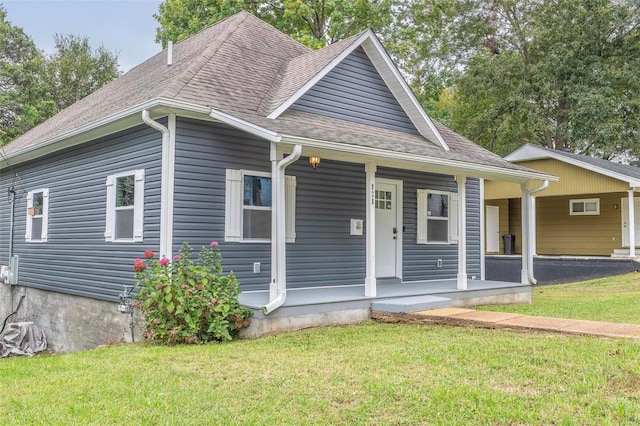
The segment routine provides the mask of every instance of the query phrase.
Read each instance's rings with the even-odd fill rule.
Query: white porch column
[[[634,190],[630,189],[628,192],[628,230],[629,234],[628,238],[629,244],[629,257],[635,257],[636,255],[635,226],[635,209]]]
[[[281,154],[277,152],[277,145],[275,142],[271,142],[270,153],[272,183],[272,204],[271,227],[272,232],[271,243],[271,278],[269,286],[269,292],[270,296],[269,300],[275,300],[278,294],[277,283],[277,276],[278,254],[276,233],[277,225],[277,217],[276,212],[278,204],[277,200],[278,194],[277,186],[275,183],[275,179],[277,175],[277,163],[281,158]]]
[[[467,290],[467,177],[462,175],[458,175],[458,259],[458,290]]]
[[[365,294],[366,297],[376,297],[376,254],[375,241],[376,237],[375,230],[375,178],[377,167],[375,163],[366,163],[365,167],[366,177],[366,254],[366,263]]]
[[[521,274],[521,284],[529,284],[528,276],[529,272],[530,232],[530,213],[529,202],[528,183],[521,183],[521,190],[521,246],[522,265]]]
[[[466,230],[466,176],[458,175],[457,178],[458,202],[458,264],[457,287],[460,290],[467,290],[467,265]]]

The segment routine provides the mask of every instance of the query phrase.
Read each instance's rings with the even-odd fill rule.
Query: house
[[[637,249],[640,245],[640,197],[635,196],[640,188],[640,167],[618,163],[561,150],[548,149],[528,143],[504,158],[510,162],[559,177],[559,181],[551,183],[534,194],[531,213],[535,229],[530,251],[535,254],[549,256],[602,256],[618,258],[635,258],[638,253]],[[501,235],[511,234],[515,236],[514,253],[521,253],[521,190],[519,186],[506,182],[490,181],[485,184],[486,254],[496,254],[505,252]]]
[[[424,295],[437,286],[450,285],[463,303],[501,299],[529,301],[530,289],[527,284],[509,287],[483,282],[482,194],[484,178],[521,183],[554,177],[512,164],[481,148],[427,117],[376,36],[369,30],[314,52],[310,50],[244,11],[214,25],[156,55],[4,147],[0,186],[9,196],[0,198],[0,259],[10,285],[0,285],[1,315],[7,315],[21,302],[16,318],[33,321],[44,329],[55,349],[65,351],[90,347],[127,334],[128,318],[116,311],[119,293],[134,283],[131,262],[147,248],[169,258],[185,240],[195,247],[219,241],[225,270],[233,270],[241,284],[243,302],[255,308],[254,335],[303,325],[354,321],[369,317],[372,303],[386,295]]]

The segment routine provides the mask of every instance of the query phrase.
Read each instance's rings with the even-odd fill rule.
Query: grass
[[[361,425],[640,425],[640,344],[633,340],[567,336],[541,333],[527,334],[507,331],[425,325],[378,324],[371,322],[350,326],[312,329],[266,338],[200,346],[158,347],[137,343],[71,354],[0,359],[0,425],[104,425],[121,424],[144,425],[260,425],[264,424],[317,425],[334,424]],[[534,288],[534,305],[514,307],[536,315],[574,315],[578,318],[637,322],[638,274],[576,284]]]
[[[576,283],[547,286],[534,286],[532,292],[532,305],[522,305],[483,306],[477,309],[494,311],[518,313],[537,316],[558,317],[599,321],[640,324],[640,274],[636,272],[628,274]]]

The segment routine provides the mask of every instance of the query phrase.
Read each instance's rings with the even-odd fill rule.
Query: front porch
[[[396,280],[391,281],[379,280],[377,284],[377,296],[373,298],[365,297],[365,285],[288,289],[285,302],[279,309],[265,316],[262,308],[269,303],[269,291],[242,292],[240,296],[240,302],[253,310],[250,327],[243,330],[242,336],[254,337],[286,331],[311,327],[353,323],[371,319],[371,311],[406,312],[413,312],[444,307],[466,307],[486,304],[531,303],[531,285],[509,282],[478,280],[469,280],[467,289],[463,290],[458,289],[456,279],[442,280],[402,283]]]

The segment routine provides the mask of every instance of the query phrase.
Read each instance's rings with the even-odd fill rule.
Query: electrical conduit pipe
[[[286,197],[285,194],[285,171],[286,167],[299,159],[301,155],[302,149],[301,145],[295,145],[292,153],[288,156],[278,162],[275,168],[275,176],[272,177],[276,187],[274,203],[276,207],[273,213],[276,214],[276,227],[272,232],[272,238],[276,238],[276,273],[272,275],[276,277],[277,296],[262,308],[265,315],[270,313],[282,306],[286,299],[286,229],[285,206]]]

